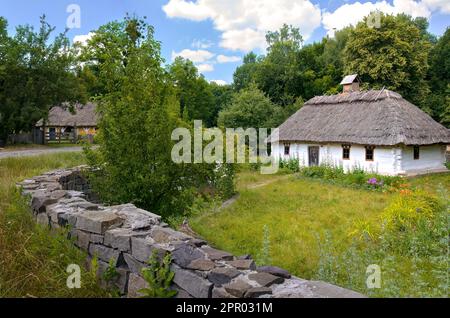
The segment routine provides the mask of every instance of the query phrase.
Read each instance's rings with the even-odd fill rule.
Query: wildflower
[[[377,181],[378,182],[376,178],[372,178],[368,180],[367,183],[371,185],[377,185]]]

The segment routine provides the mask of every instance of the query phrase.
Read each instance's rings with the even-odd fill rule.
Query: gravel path
[[[63,147],[59,148],[38,149],[18,150],[10,150],[12,151],[4,150],[0,151],[0,159],[6,158],[19,157],[25,157],[42,155],[49,154],[57,153],[70,152],[78,152],[82,151],[83,147]]]

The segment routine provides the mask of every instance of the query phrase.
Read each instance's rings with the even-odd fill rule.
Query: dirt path
[[[1,150],[0,153],[0,159],[6,158],[25,157],[36,156],[40,155],[57,153],[70,152],[78,152],[82,151],[83,147],[75,147],[71,146],[73,147],[50,148],[43,148],[45,149],[39,148],[34,149],[16,150]]]

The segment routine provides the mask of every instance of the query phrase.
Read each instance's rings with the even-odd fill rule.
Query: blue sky
[[[251,49],[259,53],[264,53],[264,35],[267,30],[277,29],[285,22],[299,27],[307,43],[320,40],[324,36],[328,34],[332,36],[333,30],[358,22],[365,15],[375,9],[390,13],[404,12],[416,16],[423,16],[429,19],[431,32],[440,36],[449,25],[450,15],[450,0],[386,0],[382,1],[348,0],[173,0],[17,0],[0,0],[0,16],[6,17],[9,23],[10,32],[13,33],[16,26],[22,24],[38,25],[40,14],[46,14],[48,21],[60,31],[64,30],[69,14],[66,10],[71,3],[80,7],[80,28],[72,28],[68,34],[71,39],[82,40],[90,32],[109,21],[123,18],[127,12],[147,16],[149,23],[155,26],[156,38],[162,42],[162,53],[167,62],[171,62],[174,56],[181,55],[192,59],[208,80],[232,81],[232,75],[235,69],[241,62],[242,56]]]

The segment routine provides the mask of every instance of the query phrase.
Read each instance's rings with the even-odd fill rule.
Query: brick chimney
[[[358,74],[352,74],[354,75],[349,75],[345,76],[340,85],[343,85],[343,93],[348,93],[355,92],[360,90],[359,85],[360,81],[359,80]]]

